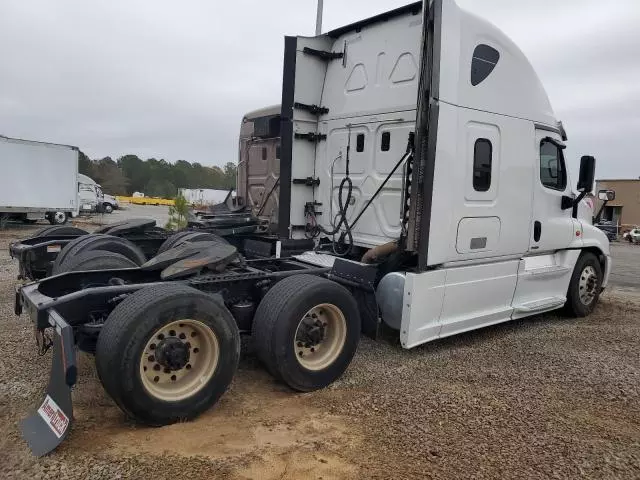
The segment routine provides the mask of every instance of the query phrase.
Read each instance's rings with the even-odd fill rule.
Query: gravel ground
[[[195,421],[157,429],[141,427],[128,422],[102,390],[89,357],[80,357],[80,380],[74,392],[76,422],[69,438],[56,452],[42,459],[33,458],[19,435],[17,421],[39,402],[47,379],[50,356],[37,357],[29,323],[12,315],[16,267],[5,249],[11,239],[29,234],[24,230],[0,232],[0,348],[4,355],[0,367],[0,478],[116,479],[120,478],[191,479],[234,478],[286,479],[399,478],[640,478],[640,290],[627,284],[609,289],[592,317],[576,320],[549,314],[493,327],[432,343],[409,351],[401,349],[396,338],[362,341],[354,362],[342,379],[323,391],[297,395],[273,380],[256,362],[247,343],[236,380],[219,404]]]

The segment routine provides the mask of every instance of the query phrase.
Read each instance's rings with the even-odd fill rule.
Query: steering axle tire
[[[564,309],[567,314],[574,317],[584,317],[590,314],[595,308],[600,296],[603,278],[602,268],[598,259],[592,252],[583,252],[578,259],[574,268],[567,293],[567,298]]]

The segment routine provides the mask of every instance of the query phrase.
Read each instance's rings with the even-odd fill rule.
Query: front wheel
[[[131,295],[119,304],[109,316],[98,337],[96,356],[97,371],[104,388],[125,413],[139,421],[152,426],[159,426],[194,418],[214,404],[228,388],[237,368],[240,351],[240,335],[234,319],[222,302],[209,295],[184,285],[166,284],[143,289]]]
[[[600,295],[603,277],[602,268],[598,259],[593,253],[588,252],[584,252],[579,257],[574,269],[567,294],[567,300],[565,304],[565,311],[570,315],[576,317],[583,317],[588,315],[594,310]]]
[[[104,204],[103,207],[104,214],[105,213],[110,214],[113,212],[113,208],[112,205],[108,204]]]
[[[346,288],[327,279],[305,274],[285,278],[270,289],[262,300],[255,314],[252,334],[257,356],[274,376],[296,390],[310,391],[326,387],[342,375],[354,356],[360,338],[360,317],[355,299]]]

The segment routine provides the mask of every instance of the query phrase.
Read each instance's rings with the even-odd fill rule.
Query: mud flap
[[[45,397],[38,410],[20,422],[20,428],[23,435],[34,455],[41,456],[50,452],[63,442],[69,432],[73,418],[71,387],[76,383],[77,371],[73,332],[72,327],[65,322],[57,312],[51,311],[49,315],[49,322],[54,330],[52,367]]]

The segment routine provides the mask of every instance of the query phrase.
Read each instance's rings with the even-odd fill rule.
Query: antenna
[[[323,0],[318,0],[317,7],[316,25],[315,34],[317,36],[321,35],[322,26],[323,6]]]

